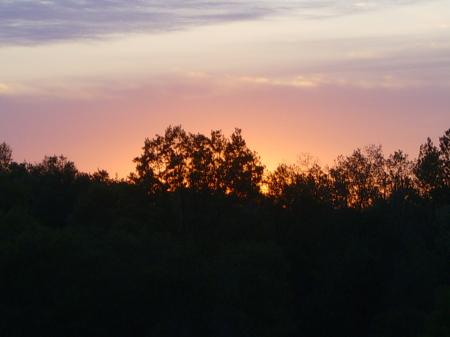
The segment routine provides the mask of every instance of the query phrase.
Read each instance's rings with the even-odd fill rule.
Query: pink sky
[[[145,138],[163,133],[167,126],[181,124],[187,132],[207,134],[220,128],[227,136],[239,126],[249,147],[259,153],[264,164],[271,170],[280,162],[294,163],[298,154],[307,152],[317,157],[323,165],[330,164],[339,154],[348,155],[357,148],[370,144],[382,144],[386,156],[399,148],[415,158],[421,145],[429,136],[436,141],[450,126],[450,19],[441,13],[450,12],[449,1],[369,1],[363,2],[329,1],[313,7],[314,2],[232,1],[225,5],[205,7],[203,1],[192,1],[189,8],[176,1],[168,1],[172,6],[163,10],[154,3],[147,8],[144,0],[138,10],[124,2],[122,8],[91,8],[89,14],[99,18],[95,26],[91,17],[71,17],[67,14],[84,8],[67,9],[76,2],[60,0],[37,5],[31,15],[26,2],[0,2],[0,13],[10,13],[0,21],[0,80],[0,139],[13,147],[13,160],[33,162],[42,160],[45,155],[66,155],[83,172],[95,172],[98,167],[122,178],[135,169],[131,160],[140,154]],[[112,11],[106,20],[102,13]]]

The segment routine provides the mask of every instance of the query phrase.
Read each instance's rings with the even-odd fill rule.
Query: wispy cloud
[[[193,26],[228,21],[255,19],[273,12],[278,9],[267,2],[245,1],[218,1],[196,0],[192,1],[174,0],[116,0],[78,1],[74,0],[32,1],[23,0],[7,1],[0,1],[0,44],[36,44],[48,42],[74,39],[97,38],[110,34],[136,32],[161,32],[181,29]]]
[[[256,87],[289,87],[304,90],[328,87],[353,89],[357,88],[364,89],[391,88],[414,88],[426,86],[441,85],[446,86],[450,85],[450,82],[442,80],[438,82],[433,82],[425,78],[421,79],[413,76],[408,76],[402,72],[398,73],[392,72],[388,69],[384,69],[370,74],[365,73],[360,77],[343,73],[313,74],[306,74],[288,77],[263,77],[241,76],[224,75],[218,76],[202,73],[198,75],[191,75],[194,73],[189,73],[179,76],[173,76],[171,79],[172,83],[182,83],[187,87],[194,85],[201,85],[208,90],[208,95],[220,95],[245,88]],[[163,83],[163,78],[158,80]],[[197,80],[194,84],[193,80]]]
[[[229,0],[225,1],[211,0],[100,0],[93,1],[73,0],[36,1],[30,0],[0,0],[0,45],[36,44],[77,39],[91,39],[104,37],[110,34],[123,34],[133,32],[145,32],[156,33],[189,28],[194,26],[241,20],[253,20],[283,12],[292,12],[295,8],[299,14],[305,18],[317,18],[351,14],[357,12],[383,8],[387,6],[407,4],[425,0],[378,0],[359,2],[348,0],[343,1],[329,0],[320,1],[312,0],[299,1],[285,0]]]

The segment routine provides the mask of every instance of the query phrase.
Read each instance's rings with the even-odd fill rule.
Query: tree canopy
[[[141,154],[134,159],[136,170],[126,179],[111,178],[107,170],[99,169],[92,174],[79,171],[74,162],[63,156],[46,156],[38,163],[15,163],[11,147],[5,143],[0,144],[0,332],[3,336],[228,336],[385,337],[389,336],[438,337],[448,336],[450,311],[450,130],[446,131],[435,146],[429,137],[420,147],[418,158],[411,160],[401,149],[385,157],[381,145],[369,145],[337,158],[331,167],[322,167],[311,155],[302,155],[295,164],[281,164],[271,172],[266,170],[257,153],[249,149],[239,128],[228,137],[218,130],[207,135],[187,133],[181,126],[169,126],[163,135],[145,139]]]
[[[136,173],[130,175],[130,180],[138,184],[145,184],[149,191],[174,191],[180,188],[185,188],[198,191],[206,190],[234,195],[240,197],[247,197],[259,192],[264,171],[264,167],[256,153],[247,148],[240,129],[236,129],[228,140],[220,131],[212,131],[210,137],[199,134],[186,133],[181,126],[170,127],[166,129],[164,136],[158,135],[152,139],[146,138],[142,156],[134,158],[136,165]]]
[[[8,168],[12,161],[12,150],[9,145],[8,145],[4,142],[0,144],[0,169],[2,169],[4,170]]]

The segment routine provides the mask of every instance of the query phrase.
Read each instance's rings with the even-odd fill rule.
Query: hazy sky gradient
[[[64,154],[83,171],[94,172],[98,167],[123,177],[133,170],[132,158],[139,155],[145,138],[163,133],[167,126],[180,124],[192,133],[221,129],[228,135],[237,127],[241,128],[250,147],[258,152],[270,170],[283,161],[294,162],[299,153],[308,152],[322,160],[322,164],[332,164],[334,158],[370,143],[382,144],[386,155],[400,148],[416,158],[420,144],[429,136],[436,140],[450,125],[450,16],[450,2],[446,0],[422,1],[147,1],[0,1],[0,140],[11,145],[15,161],[41,161],[44,155]]]

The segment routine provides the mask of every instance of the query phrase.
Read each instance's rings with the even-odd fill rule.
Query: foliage
[[[247,197],[255,195],[259,190],[264,168],[260,162],[256,153],[248,149],[239,129],[235,130],[230,139],[226,139],[220,131],[212,131],[209,138],[200,134],[188,134],[179,126],[167,128],[164,136],[157,135],[154,139],[146,139],[142,155],[134,159],[136,165],[136,174],[130,175],[130,180],[138,184],[145,185],[150,192],[167,191],[174,191],[180,188],[188,188],[196,191],[207,190],[234,195],[240,197]]]
[[[12,161],[12,150],[9,145],[8,145],[4,142],[0,144],[0,170],[7,170]]]
[[[134,159],[136,170],[127,180],[112,179],[104,169],[90,174],[81,172],[64,156],[45,157],[41,163],[17,163],[12,160],[10,146],[0,143],[0,332],[1,336],[77,336],[84,335],[107,336],[337,336],[379,337],[398,336],[427,337],[448,335],[450,274],[450,129],[441,137],[437,147],[429,139],[420,148],[419,158],[414,162],[400,150],[385,158],[381,146],[370,145],[347,156],[339,156],[332,167],[323,168],[310,155],[303,155],[296,164],[281,164],[272,172],[266,172],[257,154],[248,148],[238,128],[228,139],[219,131],[212,131],[210,136],[188,133],[178,126],[168,128],[164,135],[145,140],[142,154]]]
[[[428,138],[426,143],[421,145],[419,155],[415,169],[415,173],[418,179],[423,192],[427,196],[436,203],[440,205],[447,204],[450,200],[450,129],[445,132],[445,134],[439,138],[439,148],[434,145],[430,138]]]

